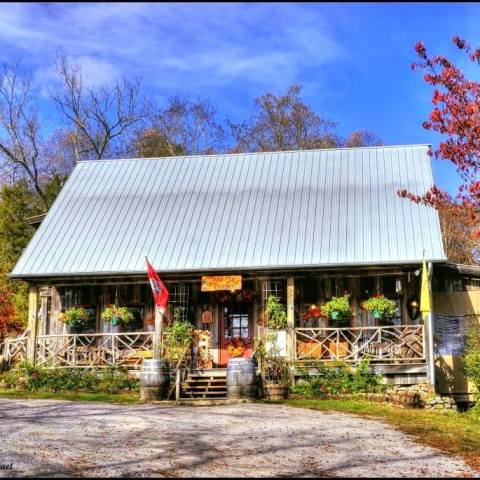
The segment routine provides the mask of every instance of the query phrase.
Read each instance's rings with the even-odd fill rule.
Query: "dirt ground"
[[[0,465],[12,465],[12,470],[0,470],[0,477],[41,476],[118,476],[213,477],[303,476],[398,477],[478,476],[461,461],[430,448],[417,444],[411,438],[380,422],[340,413],[328,413],[277,405],[246,404],[205,407],[142,405],[122,405],[44,400],[22,400],[0,399],[0,414],[2,434],[0,438]]]

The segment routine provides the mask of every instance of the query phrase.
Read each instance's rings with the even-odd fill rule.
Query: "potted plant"
[[[75,334],[80,332],[82,328],[86,325],[89,319],[89,313],[85,308],[81,307],[69,307],[66,311],[60,314],[59,319],[61,321],[67,325],[68,333]]]
[[[276,296],[270,295],[267,299],[265,311],[267,318],[267,326],[269,331],[266,338],[266,346],[267,352],[276,347],[280,356],[286,356],[287,334],[286,330],[287,324],[287,315],[285,307]]]
[[[276,401],[280,401],[287,398],[291,381],[291,373],[287,362],[280,354],[279,346],[273,340],[273,346],[268,350],[259,342],[256,349],[257,356],[260,362],[263,385],[263,395],[267,400]]]
[[[337,322],[338,326],[348,326],[350,320],[352,316],[352,312],[350,308],[349,301],[349,295],[345,295],[341,297],[334,297],[329,301],[322,305],[321,310],[322,315],[328,318]]]
[[[388,299],[383,295],[378,294],[365,301],[361,304],[361,308],[367,311],[372,312],[374,318],[380,320],[388,319],[392,317],[396,314],[397,310],[397,303],[393,300]]]
[[[110,323],[111,327],[111,332],[116,333],[120,332],[122,325],[128,324],[134,320],[134,316],[132,312],[126,307],[122,307],[113,305],[110,305],[102,312],[101,317],[104,322]]]

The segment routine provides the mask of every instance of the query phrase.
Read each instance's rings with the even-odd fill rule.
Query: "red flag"
[[[154,297],[155,305],[160,308],[165,309],[168,301],[169,293],[166,287],[162,281],[159,277],[151,264],[147,261],[147,269],[152,291]]]

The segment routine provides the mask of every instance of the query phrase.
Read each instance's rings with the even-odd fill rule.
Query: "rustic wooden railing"
[[[27,328],[19,337],[13,338],[6,338],[3,345],[2,354],[7,362],[11,365],[21,363],[27,359],[27,348],[29,336],[29,330]]]
[[[367,356],[375,363],[411,363],[426,361],[425,334],[423,325],[404,325],[402,326],[368,327],[340,328],[298,328],[294,330],[295,346],[295,359],[300,362],[317,361],[327,361],[343,360],[349,362],[356,362]]]
[[[36,365],[50,368],[60,368],[64,367],[83,368],[122,365],[132,368],[140,368],[144,358],[152,358],[153,332],[126,332],[124,333],[63,334],[51,335],[41,335],[37,337],[36,346]]]

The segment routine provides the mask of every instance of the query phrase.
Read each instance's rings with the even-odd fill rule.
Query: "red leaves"
[[[422,124],[425,129],[434,131],[444,136],[437,148],[429,151],[429,155],[433,155],[437,158],[452,162],[456,167],[463,181],[455,200],[455,204],[464,209],[471,211],[473,215],[480,210],[480,83],[474,79],[470,80],[465,77],[461,70],[457,67],[446,57],[442,55],[428,55],[425,45],[421,42],[417,42],[415,50],[421,62],[411,64],[414,70],[420,69],[424,71],[424,81],[435,87],[431,99],[433,108],[429,115],[429,119]],[[402,189],[398,194],[415,202],[438,207],[447,204],[452,204],[452,200],[448,195],[434,187],[423,196],[414,195]],[[473,51],[466,41],[457,36],[452,39],[453,44],[472,62],[480,63],[480,47]]]
[[[420,57],[425,59],[427,58],[426,49],[423,43],[424,42],[418,41],[420,42],[417,42],[414,48],[415,48],[415,50]]]

